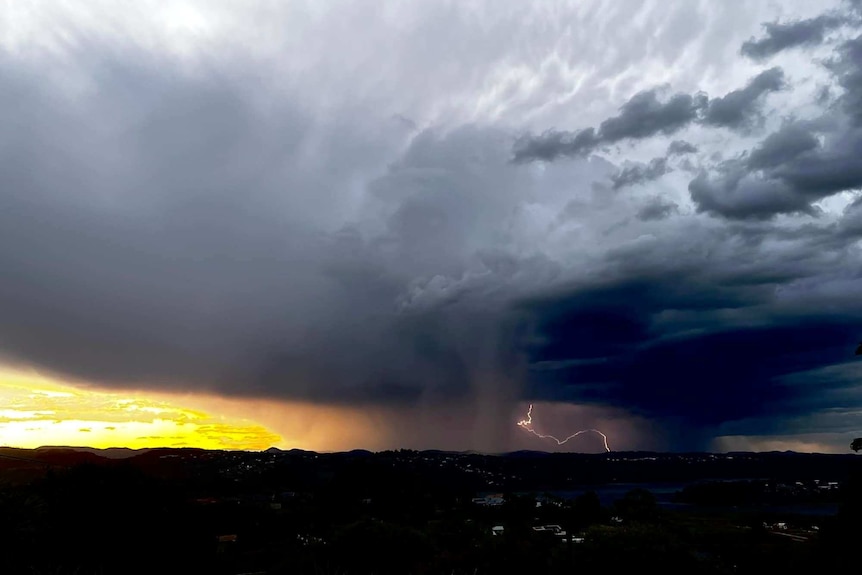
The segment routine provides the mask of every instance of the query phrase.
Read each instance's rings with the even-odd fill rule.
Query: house
[[[546,494],[544,495],[539,495],[535,497],[536,503],[536,508],[541,507],[544,505],[549,506],[562,507],[563,502],[560,498],[554,497]]]
[[[505,500],[502,494],[493,494],[480,497],[472,498],[472,503],[483,506],[499,506],[504,504]]]
[[[224,553],[233,548],[237,540],[237,534],[226,534],[224,535],[220,535],[216,537],[217,545],[216,551],[219,553]]]
[[[504,527],[500,525],[496,525],[498,526],[493,526],[491,529],[492,535],[496,536],[503,535],[504,531]]]
[[[567,535],[567,532],[558,525],[545,525],[541,526],[535,526],[531,529],[536,532],[545,533],[555,536],[563,538]]]
[[[297,538],[303,546],[326,544],[325,540],[319,537],[313,536],[309,534],[297,534]]]

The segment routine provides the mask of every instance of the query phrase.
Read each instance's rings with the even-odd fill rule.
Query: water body
[[[837,514],[838,505],[834,503],[820,503],[814,504],[808,503],[754,506],[714,507],[698,506],[674,501],[675,494],[686,487],[701,482],[664,482],[662,483],[614,483],[601,485],[585,486],[579,489],[560,491],[551,491],[547,494],[566,499],[573,499],[589,491],[596,492],[603,506],[610,507],[628,492],[634,489],[645,489],[651,492],[660,506],[667,509],[698,509],[708,511],[730,510],[744,512],[759,512],[825,516]]]

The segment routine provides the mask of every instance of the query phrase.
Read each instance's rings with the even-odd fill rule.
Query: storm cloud
[[[668,145],[667,152],[667,156],[678,156],[692,154],[698,152],[698,148],[692,144],[683,140],[674,140]]]
[[[750,129],[759,118],[764,96],[784,88],[784,73],[781,68],[775,67],[764,71],[754,77],[742,88],[729,92],[724,96],[710,100],[705,93],[688,94],[678,93],[663,100],[659,96],[659,90],[653,89],[638,92],[620,108],[619,114],[602,121],[598,129],[586,128],[576,132],[568,132],[551,129],[538,136],[525,135],[519,138],[514,145],[514,158],[515,162],[552,161],[560,157],[584,156],[595,151],[601,146],[609,145],[628,140],[641,140],[657,136],[674,134],[696,122],[714,126],[735,129]]]
[[[824,41],[826,33],[846,23],[845,19],[835,14],[823,14],[814,18],[785,22],[771,22],[763,24],[765,34],[758,39],[753,38],[743,43],[740,51],[744,55],[757,60],[768,58],[784,50],[801,47],[818,45]]]
[[[821,15],[801,1],[779,14],[762,3],[742,3],[734,14],[705,5],[565,3],[553,14],[535,5],[391,3],[385,17],[371,17],[358,2],[336,12],[298,1],[242,11],[229,3],[190,3],[177,12],[146,1],[129,14],[105,5],[34,3],[19,15],[16,31],[0,41],[0,246],[0,357],[5,365],[30,367],[82,385],[209,393],[415,413],[445,413],[454,405],[475,416],[472,435],[447,435],[444,448],[501,450],[519,446],[514,416],[529,401],[570,407],[592,425],[616,421],[648,422],[656,437],[620,446],[703,450],[721,435],[831,433],[837,446],[861,419],[852,412],[835,413],[861,394],[849,363],[862,326],[862,199],[862,80],[859,30],[843,4],[831,3]],[[435,435],[407,416],[391,446]],[[816,98],[818,86],[828,86],[835,99]],[[758,60],[771,56],[788,59],[766,68]],[[635,8],[644,26],[630,23]]]
[[[856,103],[862,88],[855,80],[862,59],[854,59],[853,52],[861,39],[857,38],[841,45],[839,62],[833,69],[837,81],[845,90],[839,101],[840,110],[828,109],[821,116],[806,120],[790,120],[766,137],[744,157],[723,161],[710,173],[703,171],[689,185],[692,199],[700,210],[734,218],[770,218],[778,214],[797,213],[818,214],[817,202],[838,193],[858,190],[862,185],[862,169],[855,159],[862,151],[862,134],[856,116]]]
[[[614,143],[627,139],[642,139],[657,135],[666,135],[675,133],[694,121],[707,102],[706,96],[702,95],[675,94],[666,100],[660,100],[657,90],[651,89],[636,94],[620,108],[618,115],[607,119],[602,122],[597,133],[592,127],[573,133],[551,130],[537,137],[523,137],[515,144],[514,159],[518,162],[537,160],[550,161],[562,156],[582,156],[592,152],[601,145]]]
[[[756,119],[762,105],[763,96],[784,88],[784,73],[781,68],[775,67],[762,72],[750,80],[745,87],[731,92],[722,97],[711,100],[705,111],[704,122],[711,125],[733,128],[744,128]]]
[[[661,157],[650,160],[650,162],[644,165],[634,165],[625,167],[616,174],[611,177],[614,189],[619,189],[623,187],[641,184],[657,179],[671,171],[666,158]]]

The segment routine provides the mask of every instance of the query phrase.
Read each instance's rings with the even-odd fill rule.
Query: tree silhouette
[[[637,488],[629,491],[621,498],[614,503],[614,507],[618,514],[624,518],[639,521],[650,521],[656,518],[658,512],[658,508],[656,500],[653,494],[648,490],[641,488]]]
[[[574,516],[575,524],[578,528],[584,528],[602,521],[604,517],[605,513],[598,495],[595,491],[588,491],[578,496],[574,501],[572,511]]]

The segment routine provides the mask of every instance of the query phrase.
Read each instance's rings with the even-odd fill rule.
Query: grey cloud
[[[810,199],[798,194],[782,181],[761,177],[748,173],[743,165],[736,163],[725,167],[723,172],[714,176],[708,176],[704,171],[689,183],[689,192],[699,211],[707,212],[730,218],[741,218],[764,219],[772,217],[778,213],[816,213],[810,205]]]
[[[846,23],[845,19],[837,15],[825,14],[813,18],[782,23],[776,22],[763,24],[765,35],[758,39],[751,38],[743,44],[740,51],[744,55],[757,60],[765,59],[787,49],[815,45],[822,43],[827,32]]]
[[[846,362],[855,344],[862,308],[853,293],[862,281],[858,271],[845,266],[859,257],[844,250],[842,242],[824,245],[820,240],[833,232],[802,227],[782,233],[770,222],[753,221],[734,226],[708,225],[697,230],[695,221],[676,227],[665,221],[664,233],[607,253],[611,273],[572,288],[524,303],[536,320],[535,329],[544,336],[531,349],[531,363],[546,368],[534,376],[533,385],[558,398],[585,397],[600,404],[609,401],[638,406],[644,413],[719,423],[747,417],[772,417],[772,408],[781,404],[781,419],[806,411],[828,387],[792,388],[775,385],[775,379]],[[771,246],[780,237],[794,246],[792,250],[775,251]],[[823,345],[810,345],[813,337]]]
[[[853,238],[858,237],[862,237],[862,196],[855,199],[852,203],[845,208],[841,219],[838,224],[838,228],[843,236]]]
[[[147,90],[128,100],[125,84],[106,84],[86,108],[49,104],[51,94],[20,81],[9,81],[18,92],[0,111],[9,123],[23,122],[3,143],[3,192],[0,220],[0,261],[7,279],[0,288],[3,323],[0,333],[4,354],[17,362],[34,363],[59,373],[106,384],[219,389],[223,392],[317,398],[387,399],[393,380],[412,394],[420,393],[416,378],[396,377],[426,353],[395,332],[416,326],[417,333],[433,332],[434,323],[401,322],[391,311],[409,272],[386,259],[385,246],[345,233],[331,237],[325,229],[342,218],[332,211],[344,208],[351,178],[383,168],[376,158],[393,153],[404,141],[399,129],[369,131],[352,121],[339,122],[337,133],[324,133],[288,105],[274,106],[275,114],[259,115],[246,88],[211,78],[172,77],[168,86],[148,70],[126,67],[124,79]],[[411,197],[387,219],[392,241],[434,270],[447,265],[424,248],[431,228],[399,227],[411,216]],[[459,206],[450,202],[427,206],[425,214],[450,217]],[[452,374],[437,380],[456,387],[465,380]],[[116,121],[98,120],[98,113],[112,108]],[[385,345],[406,351],[385,359]],[[379,366],[349,375],[367,360]],[[331,147],[311,148],[321,138],[332,139]],[[452,226],[441,228],[457,240],[464,238]],[[368,346],[348,343],[353,339],[380,343]]]
[[[668,146],[666,153],[668,157],[686,155],[696,153],[698,152],[698,148],[689,142],[682,140],[673,140]]]
[[[574,133],[554,130],[550,130],[536,137],[524,136],[518,139],[513,148],[515,162],[525,162],[537,160],[552,161],[560,157],[574,157],[587,155],[602,145],[615,143],[625,139],[642,139],[661,134],[671,134],[678,131],[693,121],[706,102],[706,96],[702,95],[675,94],[666,101],[660,101],[657,90],[646,90],[636,94],[621,107],[619,115],[603,120],[597,133],[592,127]]]
[[[513,147],[514,162],[527,162],[537,160],[552,161],[560,157],[575,157],[588,155],[601,146],[612,144],[625,140],[639,140],[661,135],[671,135],[696,122],[702,122],[708,125],[736,129],[749,129],[758,117],[766,94],[782,89],[785,85],[784,72],[776,67],[765,71],[750,80],[744,88],[730,92],[722,97],[710,100],[705,93],[690,94],[678,93],[663,101],[659,97],[659,90],[646,90],[633,95],[620,109],[620,114],[602,121],[598,130],[589,128],[576,132],[550,130],[538,136],[521,136]],[[668,154],[692,153],[684,141],[670,143]]]
[[[629,186],[640,185],[656,180],[674,170],[669,163],[670,159],[695,153],[698,151],[697,147],[683,140],[675,140],[669,144],[665,157],[655,157],[645,164],[637,163],[625,166],[611,176],[612,188],[616,190]],[[689,165],[684,161],[683,169],[690,169]],[[651,219],[648,217],[640,219]]]
[[[672,171],[665,157],[651,159],[649,163],[645,164],[638,164],[625,167],[611,177],[612,183],[615,190],[628,186],[638,185],[655,180]]]
[[[781,213],[798,213],[817,214],[813,202],[845,190],[853,190],[862,187],[862,167],[857,159],[862,152],[862,129],[854,128],[825,131],[809,123],[789,123],[769,136],[744,159],[729,160],[720,164],[714,174],[701,173],[688,185],[691,196],[699,210],[732,218],[768,218]],[[824,143],[820,144],[816,132],[821,132]]]
[[[85,101],[59,102],[51,85],[33,84],[15,69],[2,69],[7,88],[0,119],[16,128],[0,138],[0,267],[6,280],[0,283],[0,348],[4,361],[103,386],[195,391],[341,404],[408,406],[479,402],[501,405],[478,423],[487,439],[467,446],[504,449],[511,421],[498,416],[518,400],[520,359],[516,326],[507,304],[518,291],[543,289],[560,275],[560,263],[534,247],[529,235],[532,176],[508,162],[512,139],[489,126],[420,131],[383,117],[378,125],[347,112],[322,122],[283,99],[225,74],[157,74],[148,66],[135,67],[127,54],[121,82],[105,84]],[[608,168],[594,162],[560,171],[566,181],[606,179]]]
[[[857,160],[862,150],[862,129],[857,128],[843,133],[827,135],[825,145],[812,152],[803,154],[791,161],[774,168],[772,176],[785,182],[799,192],[815,199],[826,197],[841,191],[857,189],[862,185],[862,166]]]
[[[784,73],[781,68],[775,67],[762,72],[752,79],[744,88],[730,92],[724,96],[710,100],[704,115],[704,122],[711,125],[737,129],[748,127],[758,116],[762,103],[762,98],[769,93],[778,91],[785,87]]]
[[[642,207],[638,211],[636,215],[640,220],[649,221],[661,220],[669,217],[679,212],[678,205],[675,203],[658,196],[653,198]]]
[[[818,212],[812,203],[842,191],[859,189],[862,185],[862,167],[857,159],[862,153],[862,130],[859,126],[862,111],[862,36],[838,45],[836,57],[826,64],[843,91],[838,101],[839,106],[826,108],[820,117],[805,121],[790,121],[768,136],[744,158],[719,163],[714,174],[700,173],[689,185],[690,195],[700,211],[731,218],[768,218],[780,213],[805,213],[814,215]],[[753,94],[780,85],[780,73],[760,83],[759,90],[752,90],[748,97],[739,99],[751,101]]]
[[[838,83],[844,91],[840,98],[841,106],[845,112],[856,125],[862,125],[862,35],[844,43],[839,47],[837,59],[830,63],[830,67],[837,77]]]
[[[611,143],[626,139],[641,139],[660,134],[671,134],[683,128],[697,118],[698,113],[706,103],[706,95],[675,94],[665,102],[660,101],[655,90],[646,90],[635,95],[621,107],[619,115],[603,121],[600,126],[599,136],[602,141]]]
[[[804,124],[794,122],[787,124],[779,130],[766,137],[760,145],[751,152],[747,162],[749,167],[754,170],[773,168],[793,160],[802,154],[818,148],[820,144],[814,133]]]
[[[515,143],[513,149],[515,162],[520,162],[538,160],[551,161],[559,157],[573,157],[586,155],[590,153],[601,143],[601,139],[597,137],[593,128],[588,128],[575,133],[554,130],[550,130],[537,137],[521,137]]]

